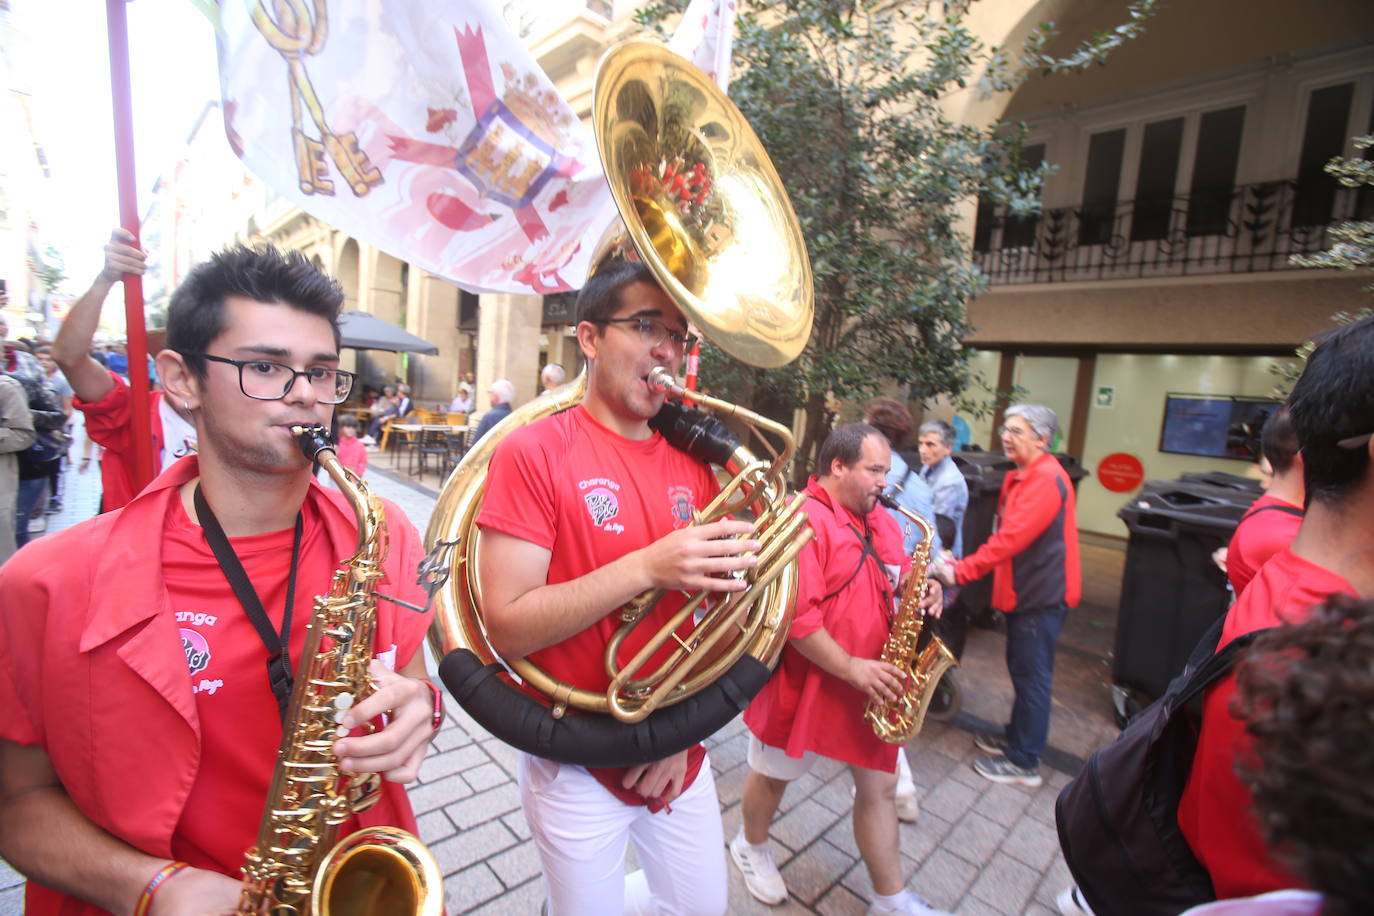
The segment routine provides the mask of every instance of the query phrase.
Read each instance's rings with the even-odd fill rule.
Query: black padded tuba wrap
[[[564,763],[595,767],[623,767],[655,762],[694,746],[703,735],[713,734],[739,714],[766,683],[772,672],[756,658],[745,655],[719,679],[692,697],[658,710],[641,723],[625,724],[608,715],[570,714],[555,720],[548,707],[517,689],[503,677],[505,669],[496,663],[485,665],[470,650],[459,648],[448,653],[439,664],[439,675],[449,692],[478,724],[504,742],[533,755]]]
[[[739,441],[725,424],[708,413],[670,401],[665,401],[657,415],[649,421],[649,425],[663,436],[670,445],[700,461],[722,467],[726,466],[731,456],[739,446]]]

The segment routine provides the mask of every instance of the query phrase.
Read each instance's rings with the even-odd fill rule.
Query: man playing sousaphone
[[[609,684],[602,654],[618,623],[613,612],[648,588],[669,590],[638,633],[645,634],[683,604],[682,590],[741,591],[746,582],[723,574],[752,568],[760,542],[745,538],[752,525],[730,519],[689,527],[695,511],[707,504],[718,489],[710,467],[672,446],[648,424],[665,400],[648,382],[649,371],[660,365],[675,373],[689,343],[687,321],[645,265],[617,261],[600,268],[578,295],[576,335],[587,364],[586,394],[579,405],[510,433],[495,450],[480,516],[483,604],[491,644],[506,658],[528,657],[564,682],[603,692]],[[710,765],[701,745],[645,766],[591,769],[520,754],[519,781],[524,811],[541,856],[552,915],[645,912],[706,914],[726,911],[726,881],[719,807]],[[644,879],[624,876],[624,855],[628,839],[634,840]]]

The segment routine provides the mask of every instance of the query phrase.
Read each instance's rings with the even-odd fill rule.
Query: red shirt
[[[343,465],[351,470],[360,478],[364,475],[367,465],[367,453],[365,445],[357,437],[347,438],[341,437],[336,444],[335,450],[339,460]]]
[[[1228,711],[1235,692],[1235,678],[1232,672],[1205,693],[1203,722],[1192,770],[1178,809],[1178,823],[1195,855],[1209,872],[1218,898],[1243,897],[1306,884],[1272,858],[1253,817],[1250,792],[1235,775],[1235,761],[1251,747],[1242,722]],[[1302,622],[1313,607],[1335,593],[1356,594],[1348,581],[1284,549],[1266,563],[1228,613],[1218,649],[1244,633],[1280,624]]]
[[[73,406],[84,413],[87,432],[90,439],[107,449],[101,459],[102,494],[102,511],[110,511],[128,503],[137,494],[134,447],[131,420],[132,393],[129,384],[111,371],[110,376],[115,384],[105,397],[95,402],[84,401],[79,397],[73,397]],[[156,462],[163,449],[163,430],[158,404],[162,395],[161,391],[152,393],[149,402],[152,442],[152,454]]]
[[[211,599],[210,570],[200,586],[186,581],[197,569],[177,488],[198,474],[195,457],[179,461],[124,507],[31,543],[0,569],[0,739],[44,748],[74,805],[97,826],[152,856],[217,862],[212,866],[237,878],[243,854],[255,841],[281,732],[276,705],[266,685],[265,651],[253,632],[259,655],[230,671],[238,643],[219,632],[233,626],[233,609]],[[314,597],[329,590],[332,570],[357,550],[357,525],[341,494],[312,482],[302,509],[309,538],[303,544],[291,643],[309,620]],[[413,574],[423,554],[418,535],[395,506],[387,503],[390,549],[379,591],[422,606],[426,599]],[[379,600],[375,652],[402,668],[419,648],[431,618]],[[274,616],[282,606],[280,578],[290,551],[289,540],[275,560],[269,554],[276,533],[249,539],[248,569]],[[414,821],[403,785],[383,782],[383,799],[358,819],[364,825],[393,824],[414,831]],[[30,881],[26,913],[95,914],[98,910]],[[261,757],[238,756],[224,745],[230,728],[260,749]],[[230,591],[216,568],[224,597]],[[223,839],[206,838],[215,829]]]
[[[885,509],[877,508],[862,519],[840,505],[836,505],[814,476],[805,490],[809,498],[804,507],[814,538],[801,549],[797,598],[789,639],[803,638],[822,628],[848,653],[861,658],[878,659],[892,624],[893,590],[883,565],[909,566],[910,558],[903,554],[901,530]],[[745,711],[744,724],[766,745],[781,748],[791,757],[801,757],[807,752],[867,768],[894,772],[898,747],[878,739],[863,716],[867,697],[846,682],[825,672],[789,644],[784,648],[777,671]],[[863,556],[865,521],[876,555]]]
[[[261,810],[269,786],[248,779],[226,783],[220,768],[247,773],[261,770],[261,761],[274,759],[282,734],[265,668],[267,649],[233,592],[201,529],[189,519],[178,499],[170,506],[163,538],[163,570],[172,611],[177,621],[201,727],[202,756],[217,763],[198,772],[173,839],[173,856],[194,866],[232,873],[243,861],[242,838],[224,830],[224,810]],[[275,629],[281,630],[294,529],[229,540]],[[304,521],[290,644],[291,671],[295,672],[307,636],[301,619],[311,614],[312,589],[329,580],[334,568],[319,520],[313,513]],[[340,829],[340,837],[352,832],[351,822]]]
[[[689,524],[695,511],[705,506],[719,489],[709,467],[673,447],[656,432],[648,440],[629,440],[602,426],[580,405],[508,434],[491,459],[484,501],[477,521],[479,528],[492,528],[551,551],[547,583],[556,584],[576,579]],[[530,660],[560,680],[593,691],[604,692],[611,682],[604,663],[604,649],[620,623],[614,610],[580,633],[529,655]],[[667,594],[622,645],[621,662],[629,659],[685,601],[680,591]],[[595,768],[592,772],[606,786],[619,780]],[[652,669],[672,650],[666,646],[649,661]]]
[[[1228,547],[1226,562],[1227,574],[1236,596],[1240,596],[1255,574],[1270,558],[1290,545],[1296,536],[1303,520],[1302,509],[1265,493],[1255,501],[1239,522]]]
[[[961,585],[993,572],[992,606],[1001,612],[1034,611],[1078,606],[1081,592],[1081,576],[1074,490],[1065,471],[1053,455],[1046,452],[1025,467],[1007,474],[1001,488],[997,513],[997,530],[975,553],[955,563],[956,581]]]

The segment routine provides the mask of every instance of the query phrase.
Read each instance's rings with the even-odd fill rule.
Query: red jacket
[[[1003,612],[1045,610],[1062,606],[1077,607],[1081,593],[1081,575],[1074,491],[1067,475],[1053,454],[1044,453],[1029,465],[1008,474],[1003,483],[997,511],[998,524],[995,533],[973,554],[957,562],[954,571],[960,585],[994,572],[992,607]]]
[[[0,569],[0,738],[23,745],[42,744],[74,805],[98,826],[150,855],[171,858],[173,837],[198,770],[218,764],[201,758],[200,722],[185,655],[162,576],[160,537],[168,509],[181,484],[198,474],[197,460],[192,456],[175,463],[126,506],[30,544]],[[422,606],[426,599],[413,573],[424,552],[417,533],[395,506],[388,504],[390,549],[379,591]],[[312,481],[308,497],[325,524],[330,550],[342,561],[357,549],[356,519],[341,494]],[[422,640],[430,618],[380,601],[375,646],[397,645],[396,667],[408,663]],[[383,800],[358,818],[365,827],[390,821],[413,831],[414,822],[403,785],[383,781]],[[99,910],[30,881],[26,913],[86,916]],[[226,812],[226,823],[243,833],[245,851],[254,837],[260,812]],[[309,583],[325,592],[329,583]]]

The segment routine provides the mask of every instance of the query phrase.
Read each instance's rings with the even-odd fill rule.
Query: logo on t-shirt
[[[190,674],[194,675],[208,667],[211,655],[208,643],[200,633],[193,629],[181,628],[180,633]]]
[[[598,486],[583,493],[584,500],[594,524],[599,527],[618,515],[619,507],[616,495],[608,488]]]
[[[667,493],[675,528],[681,528],[691,523],[694,512],[694,507],[692,503],[692,491],[686,486],[673,486],[668,489]]]

